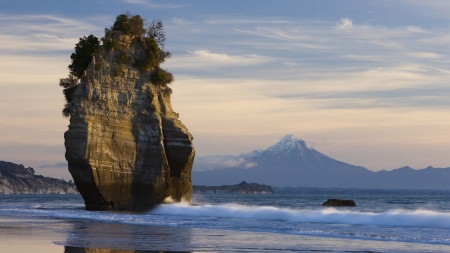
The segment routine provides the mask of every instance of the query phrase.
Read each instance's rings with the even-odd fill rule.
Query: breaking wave
[[[319,210],[303,210],[273,207],[269,206],[249,206],[234,204],[212,205],[191,205],[180,203],[175,204],[161,205],[148,214],[200,217],[212,217],[225,218],[267,220],[279,220],[292,222],[309,223],[318,223],[339,224],[362,225],[408,227],[449,228],[450,228],[450,213],[427,210],[392,210],[381,213],[340,210],[333,208],[327,208]]]
[[[106,222],[113,222],[148,225],[177,225],[168,221],[167,218],[178,219],[188,219],[195,222],[198,218],[203,218],[207,217],[227,219],[238,219],[250,221],[267,220],[300,223],[344,224],[353,225],[383,226],[402,227],[413,227],[436,228],[450,229],[450,212],[442,212],[430,210],[390,210],[382,213],[353,211],[349,210],[338,210],[334,208],[326,208],[314,210],[283,208],[268,206],[253,206],[234,204],[210,205],[191,205],[184,203],[177,203],[160,205],[148,213],[140,214],[108,212],[95,212],[78,209],[66,210],[62,209],[56,210],[44,210],[40,209],[35,206],[31,209],[2,209],[1,211],[25,212],[43,215],[51,217],[70,219],[81,219],[94,220]]]

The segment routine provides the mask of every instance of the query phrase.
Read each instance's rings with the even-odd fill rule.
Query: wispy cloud
[[[0,14],[0,21],[2,25],[0,28],[0,38],[3,42],[0,46],[0,51],[5,52],[28,52],[33,51],[37,52],[65,50],[72,49],[79,38],[97,32],[97,36],[101,36],[100,32],[104,27],[95,26],[87,20],[83,21],[50,15],[8,15]]]
[[[348,143],[357,146],[384,140],[410,144],[438,143],[442,150],[448,150],[449,137],[448,130],[450,120],[447,85],[450,78],[449,57],[450,29],[445,25],[435,28],[421,25],[421,21],[399,26],[384,22],[364,22],[361,17],[337,16],[336,20],[304,19],[300,17],[267,17],[244,15],[207,15],[196,11],[179,13],[180,5],[157,1],[129,0],[124,2],[135,8],[167,8],[162,12],[167,37],[166,48],[174,54],[163,66],[175,74],[172,99],[174,109],[196,137],[195,144],[199,154],[217,153],[227,148],[232,152],[240,152],[271,143],[262,143],[269,137],[292,133],[306,139],[330,139],[330,151],[348,150],[339,146]],[[35,165],[59,163],[64,155],[64,147],[60,145],[68,122],[60,116],[63,99],[57,79],[66,75],[71,53],[79,37],[91,34],[102,37],[104,27],[110,27],[115,15],[98,17],[70,18],[60,15],[0,15],[0,109],[0,118],[5,119],[0,126],[0,152],[19,161],[25,152],[20,145],[30,146],[26,152],[36,161]],[[31,147],[33,143],[59,146],[53,149]],[[343,154],[342,160],[352,162],[352,156]],[[240,160],[223,162],[235,166]],[[12,149],[12,143],[19,145]]]
[[[349,29],[353,27],[353,21],[351,19],[347,18],[343,18],[338,22],[336,23],[337,27],[341,29]]]
[[[172,18],[173,24],[174,22],[177,26],[178,25],[182,26],[191,24],[192,23],[187,21],[183,18],[174,18],[176,17]]]
[[[183,7],[183,5],[170,3],[159,3],[155,1],[149,0],[123,0],[123,2],[127,3],[140,5],[145,7],[148,8],[167,8],[171,9],[174,8],[178,8]]]
[[[298,66],[297,63],[293,62],[284,62],[283,64],[290,67],[297,67]]]
[[[234,31],[244,34],[255,35],[259,37],[263,37],[271,39],[282,40],[289,42],[293,42],[288,46],[294,46],[295,48],[299,48],[316,49],[320,50],[325,49],[329,46],[319,43],[314,43],[314,37],[306,37],[305,34],[295,35],[292,33],[292,30],[288,31],[283,31],[278,28],[270,28],[259,26],[254,29],[255,30],[250,30],[234,28]],[[319,41],[323,39],[317,38]]]
[[[69,34],[76,34],[80,32],[89,32],[93,30],[98,29],[98,27],[93,25],[90,21],[94,20],[85,20],[85,21],[56,16],[54,15],[10,15],[0,14],[0,20],[4,25],[0,31],[9,31],[15,33],[26,33],[32,31],[42,33],[46,33],[50,32],[54,34],[66,35]]]
[[[184,55],[176,56],[164,65],[169,68],[195,69],[201,67],[207,67],[228,66],[232,67],[239,66],[243,66],[263,64],[272,60],[271,58],[257,55],[254,54],[250,55],[235,55],[231,54],[214,52],[207,50],[196,50]]]
[[[411,55],[415,57],[422,58],[434,59],[438,59],[442,57],[443,56],[432,52],[412,52]]]
[[[204,171],[213,170],[219,168],[230,168],[235,167],[241,168],[248,169],[256,166],[257,164],[253,162],[248,161],[245,156],[241,155],[240,156],[224,155],[226,156],[220,155],[212,156],[205,156],[196,158],[193,169],[196,171]]]
[[[204,20],[205,25],[206,24],[221,25],[227,24],[225,25],[236,24],[286,24],[291,22],[286,19],[282,18],[268,18],[254,17],[248,16],[250,17],[240,16],[236,16],[234,17],[218,18],[214,19],[210,19]]]
[[[256,55],[232,55],[221,53],[217,53],[206,50],[198,50],[190,53],[196,57],[201,59],[207,62],[214,64],[214,63],[227,65],[232,64],[241,65],[245,65],[258,64],[263,62],[267,62],[269,60],[268,58]]]

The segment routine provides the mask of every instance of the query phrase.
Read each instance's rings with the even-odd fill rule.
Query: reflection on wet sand
[[[84,252],[88,253],[107,252],[163,252],[191,252],[191,229],[187,228],[182,228],[151,226],[147,226],[131,224],[93,222],[84,222],[75,221],[71,230],[68,231],[68,235],[65,242],[58,242],[66,247],[65,252],[69,253],[74,252]]]
[[[64,253],[191,253],[193,252],[181,251],[157,251],[137,250],[110,249],[98,248],[91,248],[75,247],[65,246],[65,248]]]

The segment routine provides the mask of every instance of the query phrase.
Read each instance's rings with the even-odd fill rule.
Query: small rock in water
[[[354,200],[350,200],[334,199],[328,199],[327,201],[322,204],[322,206],[356,206],[356,204]]]

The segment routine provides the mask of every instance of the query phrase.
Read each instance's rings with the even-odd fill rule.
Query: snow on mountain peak
[[[306,146],[305,142],[303,140],[295,138],[292,134],[288,134],[275,144],[270,147],[262,152],[265,155],[275,156],[296,155],[304,156],[306,151],[310,150],[306,147]]]

